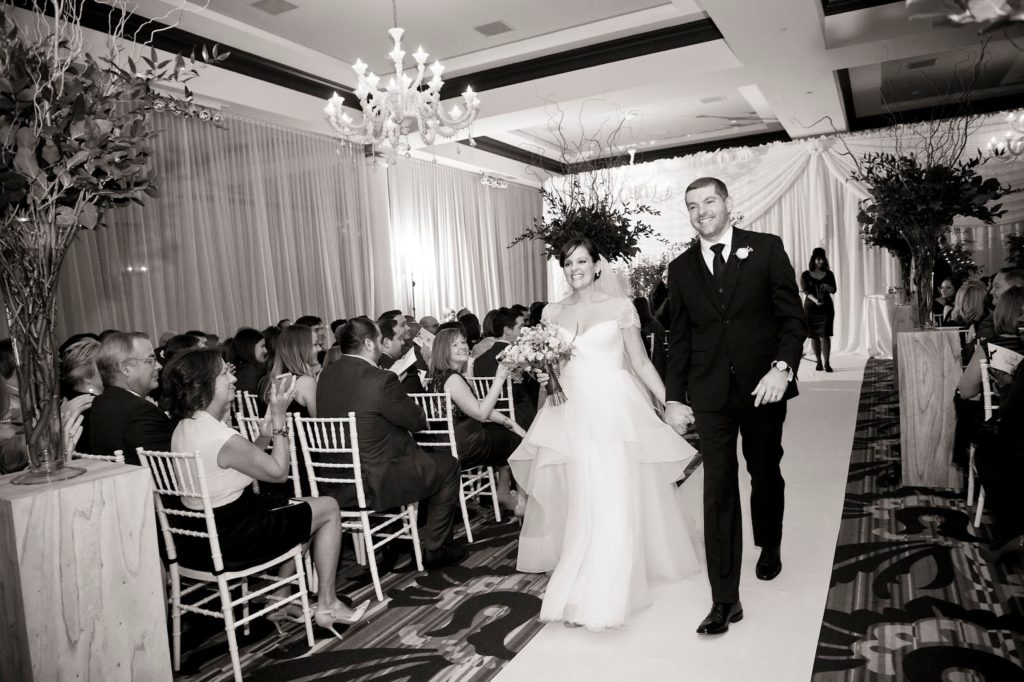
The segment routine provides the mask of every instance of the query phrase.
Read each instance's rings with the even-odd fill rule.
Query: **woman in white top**
[[[277,497],[252,494],[252,481],[285,482],[290,471],[285,407],[294,399],[296,384],[294,376],[272,385],[262,436],[253,444],[223,422],[233,398],[235,377],[215,349],[195,349],[175,357],[163,372],[163,405],[177,425],[172,435],[171,450],[178,452],[199,451],[216,520],[222,554],[226,566],[251,566],[278,556],[297,544],[311,540],[314,564],[319,578],[319,600],[314,616],[317,624],[335,632],[334,623],[355,623],[365,611],[368,601],[354,610],[337,599],[335,579],[341,538],[339,508],[333,497],[303,498],[293,505]],[[187,537],[178,542],[183,564],[210,560],[205,538],[198,543]],[[184,506],[201,510],[201,500],[183,497]],[[282,567],[282,576],[295,569],[288,563]],[[273,447],[269,457],[264,449],[272,440]]]

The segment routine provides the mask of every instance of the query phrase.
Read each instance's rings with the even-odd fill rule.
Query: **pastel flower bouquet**
[[[511,344],[498,354],[497,360],[508,368],[514,381],[521,382],[524,373],[532,369],[543,370],[549,377],[546,387],[551,402],[556,405],[564,404],[567,398],[558,380],[559,362],[572,358],[573,350],[572,341],[566,341],[560,333],[560,328],[556,323],[542,322],[534,326],[524,328],[515,342]]]

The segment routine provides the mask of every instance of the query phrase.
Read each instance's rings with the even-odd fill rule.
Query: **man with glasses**
[[[169,450],[173,428],[169,418],[154,404],[145,397],[158,386],[160,368],[152,344],[145,334],[135,332],[127,333],[118,332],[103,339],[97,354],[97,367],[104,385],[104,392],[94,400],[89,416],[90,448],[92,454],[113,455],[115,450],[123,450],[126,463],[139,464],[136,448],[165,451]]]

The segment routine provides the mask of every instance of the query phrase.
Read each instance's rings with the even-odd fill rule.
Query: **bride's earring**
[[[600,271],[598,271],[595,276],[595,280],[596,280],[600,279],[602,272]]]

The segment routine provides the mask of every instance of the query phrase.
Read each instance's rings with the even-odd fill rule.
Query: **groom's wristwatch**
[[[787,381],[792,381],[794,377],[794,371],[789,367],[788,363],[782,360],[778,360],[771,363],[771,368],[787,373]]]

